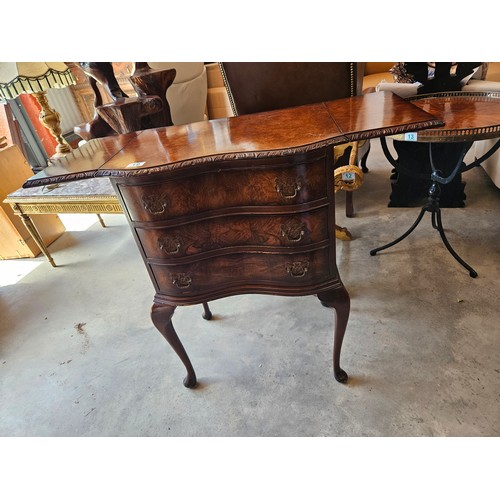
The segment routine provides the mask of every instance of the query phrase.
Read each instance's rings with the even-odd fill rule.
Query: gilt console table
[[[72,153],[27,181],[24,188],[96,177],[109,177],[129,223],[155,290],[151,316],[154,324],[179,356],[188,372],[183,385],[193,388],[197,382],[193,366],[172,324],[172,317],[177,306],[204,304],[206,320],[211,317],[208,301],[238,294],[254,293],[290,296],[316,295],[321,303],[336,310],[333,356],[333,369],[336,380],[346,382],[347,374],[340,366],[340,351],[350,312],[350,298],[340,278],[336,262],[335,235],[333,145],[443,125],[426,112],[390,93],[377,93],[363,96],[255,114],[147,130],[90,141],[80,153]],[[94,151],[87,159],[87,147],[92,147]]]
[[[96,214],[102,226],[106,227],[100,214],[110,214],[124,213],[108,178],[92,178],[70,183],[65,183],[29,188],[21,188],[9,194],[4,202],[10,204],[15,214],[19,216],[33,239],[52,266],[56,268],[56,264],[36,225],[32,221],[31,216],[39,214],[63,214],[67,213],[80,214]]]

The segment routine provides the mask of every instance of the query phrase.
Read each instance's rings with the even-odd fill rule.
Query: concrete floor
[[[122,215],[104,216],[107,229],[95,222],[87,231],[68,231],[49,247],[59,267],[53,269],[43,257],[22,260],[35,268],[15,284],[0,286],[0,436],[500,436],[499,262],[500,192],[480,168],[466,173],[466,209],[443,209],[443,221],[452,245],[480,274],[475,280],[448,254],[427,215],[412,236],[392,249],[371,258],[368,251],[397,237],[416,219],[417,208],[388,208],[390,168],[374,142],[364,186],[354,194],[356,218],[343,217],[343,193],[338,196],[338,223],[348,226],[355,238],[350,242],[337,241],[339,272],[351,296],[351,313],[340,362],[351,378],[345,386],[334,381],[331,364],[333,311],[322,307],[315,297],[293,298],[246,295],[211,302],[214,318],[210,323],[201,318],[202,306],[178,308],[173,321],[197,372],[200,387],[192,391],[183,387],[184,367],[149,319],[153,289],[125,219]],[[5,261],[0,271],[6,273],[6,264],[21,265],[19,261]]]

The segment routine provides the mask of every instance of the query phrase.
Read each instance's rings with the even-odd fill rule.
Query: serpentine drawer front
[[[256,292],[277,291],[280,287],[284,292],[288,287],[292,291],[305,284],[312,285],[323,282],[328,278],[329,262],[329,252],[327,247],[319,250],[286,255],[282,254],[267,254],[251,253],[241,253],[214,257],[185,264],[170,265],[165,262],[154,261],[149,264],[153,275],[158,284],[159,294],[165,294],[171,300],[182,296],[197,297],[202,303],[203,295],[213,293],[225,296],[229,289],[235,290],[239,287],[252,287]],[[334,281],[335,275],[329,276]]]
[[[176,180],[131,186],[119,183],[118,188],[129,213],[131,221],[160,221],[168,218],[199,214],[204,211],[246,206],[288,205],[326,198],[325,171],[325,157],[317,159],[317,151],[312,158],[309,162],[301,162],[292,168],[289,160],[280,158],[276,165],[269,166],[269,161],[258,162],[262,165],[256,165],[257,162],[246,160],[236,164],[232,162],[220,162],[218,169],[203,175],[186,177]]]
[[[181,303],[180,298],[221,297],[239,292],[241,287],[256,293],[269,293],[280,289],[298,293],[297,288],[330,280],[340,283],[335,265],[335,253],[330,244],[335,241],[334,216],[330,208],[333,185],[330,152],[325,148],[300,155],[292,155],[255,161],[223,161],[212,164],[209,171],[169,180],[169,173],[154,174],[150,179],[128,177],[112,180],[121,200],[159,297],[169,302]]]
[[[328,229],[328,212],[326,207],[303,212],[280,215],[232,215],[210,218],[197,222],[193,222],[165,227],[143,227],[138,223],[134,224],[135,230],[141,243],[145,256],[152,259],[170,258],[176,260],[186,256],[195,255],[222,249],[246,247],[294,247],[325,241],[329,238]]]
[[[333,148],[337,144],[443,125],[430,115],[392,94],[376,93],[363,96],[267,112],[142,131],[125,135],[92,140],[25,183],[25,187],[72,181],[95,176],[109,176],[122,206],[156,292],[151,313],[152,321],[178,355],[187,370],[184,386],[193,388],[197,382],[193,366],[172,324],[172,317],[177,306],[203,303],[205,320],[211,317],[208,301],[237,294],[258,293],[292,296],[316,295],[323,306],[336,308],[333,356],[333,371],[337,381],[346,382],[347,374],[340,367],[340,351],[349,316],[350,298],[339,276],[336,261]]]

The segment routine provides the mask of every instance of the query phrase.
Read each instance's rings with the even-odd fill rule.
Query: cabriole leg
[[[318,294],[318,298],[324,307],[331,307],[335,309],[336,313],[333,353],[333,368],[335,379],[339,382],[343,383],[347,382],[348,376],[346,372],[340,368],[340,356],[342,344],[348,321],[350,310],[350,298],[346,288],[342,287]]]
[[[206,320],[210,320],[212,317],[212,313],[207,302],[203,302],[204,313],[203,313],[202,317]]]
[[[187,370],[187,375],[183,382],[185,387],[192,388],[196,386],[197,382],[196,376],[193,367],[187,354],[172,324],[172,317],[177,306],[162,304],[153,304],[151,312],[151,316],[153,323],[168,342],[182,361]]]

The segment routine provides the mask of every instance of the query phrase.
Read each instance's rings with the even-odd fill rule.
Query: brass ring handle
[[[176,286],[181,289],[188,288],[191,284],[192,280],[190,276],[186,273],[180,273],[174,276],[172,283]]]
[[[158,239],[158,245],[159,249],[170,255],[179,253],[181,245],[181,239],[174,237],[166,236]]]
[[[164,206],[163,205],[161,210],[155,210],[148,208],[146,208],[150,213],[154,215],[158,215],[164,213],[166,207]]]
[[[309,267],[309,261],[299,261],[286,264],[286,270],[288,274],[295,278],[300,278],[305,276],[308,271]]]
[[[283,236],[287,238],[287,240],[288,240],[292,242],[300,242],[305,233],[304,231],[300,231],[300,232],[297,237],[292,237],[290,234],[286,233],[282,233]]]
[[[281,224],[281,235],[291,242],[300,242],[305,234],[305,230],[306,226],[305,223],[297,221],[290,221],[285,224]]]
[[[292,199],[296,197],[298,193],[301,189],[303,185],[301,179],[279,178],[275,178],[275,186],[276,190],[283,198],[288,199]]]
[[[158,215],[163,214],[168,206],[168,200],[165,194],[159,193],[161,194],[151,194],[142,196],[142,201],[144,209],[154,215]]]

